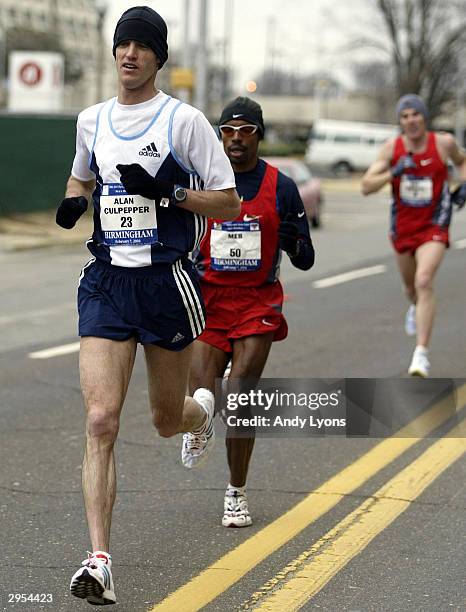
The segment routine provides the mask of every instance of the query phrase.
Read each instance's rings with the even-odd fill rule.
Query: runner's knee
[[[179,433],[181,429],[182,422],[182,418],[181,414],[177,416],[168,412],[157,411],[153,413],[153,423],[158,432],[161,437],[169,438]]]
[[[87,417],[87,436],[90,438],[95,438],[104,439],[109,442],[114,443],[117,437],[119,429],[119,418],[116,414],[103,408],[95,407],[97,408],[90,408]]]
[[[415,283],[416,292],[423,291],[427,291],[432,290],[432,279],[430,274],[426,272],[420,272],[416,274]]]

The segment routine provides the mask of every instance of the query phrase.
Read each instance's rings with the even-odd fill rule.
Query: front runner
[[[167,27],[161,16],[148,7],[133,7],[123,14],[115,28],[113,48],[118,79],[118,96],[83,111],[78,118],[76,152],[64,199],[57,210],[57,223],[70,230],[86,209],[91,193],[94,206],[94,233],[88,245],[94,257],[83,269],[78,290],[81,386],[86,409],[86,446],[81,477],[92,550],[70,582],[71,594],[97,606],[116,603],[109,551],[112,511],[116,493],[114,446],[118,434],[120,415],[133,368],[138,342],[144,346],[153,423],[163,438],[187,431],[184,453],[193,462],[203,460],[212,446],[214,398],[208,389],[198,389],[192,397],[185,397],[193,340],[204,328],[204,311],[197,276],[187,254],[198,246],[206,230],[206,215],[229,219],[236,217],[240,208],[231,167],[210,125],[200,112],[155,89],[155,76],[167,59]]]
[[[278,278],[281,250],[286,251],[295,267],[304,270],[311,268],[314,262],[314,253],[304,207],[294,182],[258,157],[258,146],[265,133],[261,107],[255,102],[245,97],[238,97],[225,107],[221,115],[219,127],[225,151],[234,169],[237,188],[242,200],[241,213],[233,222],[222,223],[219,219],[209,220],[208,232],[196,261],[196,267],[201,277],[201,286],[207,309],[206,329],[195,343],[190,379],[190,388],[195,389],[201,386],[214,391],[215,379],[223,376],[231,358],[231,380],[241,379],[241,392],[256,384],[262,373],[273,341],[283,340],[287,334],[287,325],[282,313],[283,291]],[[232,431],[227,430],[226,442],[230,481],[225,494],[222,524],[226,527],[244,527],[251,524],[245,489],[249,463],[254,445],[254,429],[243,431],[244,437],[231,437]]]
[[[435,301],[433,289],[433,281],[449,243],[449,230],[452,202],[461,208],[466,201],[466,157],[454,137],[446,133],[435,133],[427,130],[427,108],[419,95],[407,94],[398,101],[396,110],[402,133],[398,138],[388,140],[382,147],[376,160],[370,167],[362,179],[362,193],[366,195],[376,192],[389,182],[392,186],[391,237],[396,254],[396,258],[408,298],[412,303],[406,317],[405,328],[408,335],[417,335],[417,344],[408,371],[411,376],[428,377],[430,368],[428,349],[435,313]],[[452,160],[458,169],[461,183],[454,193],[449,195],[447,159]]]

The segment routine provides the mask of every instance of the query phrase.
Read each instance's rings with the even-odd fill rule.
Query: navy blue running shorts
[[[169,350],[178,351],[186,347],[203,331],[205,324],[205,310],[197,275],[190,260],[179,260],[173,264],[159,264],[138,268],[123,268],[95,260],[86,265],[82,270],[78,290],[79,332],[80,337],[91,336],[121,341],[134,337],[140,344],[153,344]]]

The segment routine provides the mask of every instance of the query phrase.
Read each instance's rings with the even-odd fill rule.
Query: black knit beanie
[[[133,40],[143,43],[153,50],[157,57],[160,63],[159,68],[161,68],[168,58],[167,26],[163,18],[155,11],[149,7],[145,6],[136,6],[125,11],[120,18],[116,26],[113,39],[113,55],[115,56],[117,46],[124,41]]]

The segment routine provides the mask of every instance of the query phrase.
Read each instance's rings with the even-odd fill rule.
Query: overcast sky
[[[234,80],[237,93],[244,92],[244,84],[257,76],[266,66],[270,67],[273,59],[276,67],[300,74],[318,71],[331,72],[346,85],[351,83],[350,69],[353,55],[341,51],[342,47],[348,40],[362,34],[366,23],[370,27],[373,14],[370,10],[370,0],[352,0],[349,5],[331,0],[209,0],[209,48],[221,59],[221,42],[225,36],[225,2],[230,2],[229,14],[233,15],[231,27],[226,28],[232,41],[230,55],[234,71]],[[109,45],[117,19],[127,7],[145,3],[159,12],[169,24],[169,45],[173,48],[180,48],[183,43],[184,21],[184,0],[161,0],[143,1],[113,0],[109,5],[106,22],[106,32]],[[198,26],[197,11],[200,0],[191,0],[191,43],[196,43]],[[271,57],[271,49],[275,48],[275,58]]]

